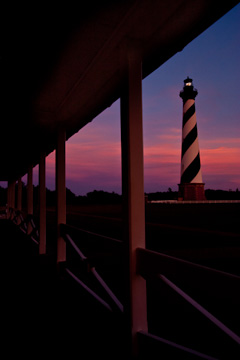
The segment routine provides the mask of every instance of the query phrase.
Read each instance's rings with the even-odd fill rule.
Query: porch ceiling
[[[0,117],[1,121],[0,138],[0,180],[10,180],[26,174],[29,164],[37,165],[41,151],[50,152],[55,148],[57,130],[62,127],[66,129],[68,138],[90,121],[120,96],[125,76],[127,51],[133,46],[139,51],[143,65],[143,77],[145,77],[176,53],[181,50],[192,40],[238,3],[238,1],[218,2],[216,8],[216,2],[204,0],[197,0],[193,2],[189,0],[132,0],[124,1],[117,0],[113,1],[103,1],[97,6],[90,1],[80,7],[68,5],[52,8],[40,2],[26,8],[7,8],[2,11],[1,31],[2,37],[0,52]]]

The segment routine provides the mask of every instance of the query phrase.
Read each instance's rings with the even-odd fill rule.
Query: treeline
[[[206,189],[205,191],[205,195],[208,200],[240,200],[240,192],[237,187],[237,189],[235,191],[231,190],[227,191],[222,190],[218,190]]]
[[[67,205],[73,205],[96,204],[117,204],[122,202],[122,196],[114,192],[108,192],[101,190],[99,191],[95,190],[90,192],[83,196],[79,195],[80,196],[75,195],[71,190],[67,188],[66,191],[66,201]],[[237,188],[236,191],[228,190],[230,191],[220,190],[216,190],[209,189],[205,190],[206,200],[240,200],[240,192]],[[172,191],[170,187],[167,192],[159,192],[149,193],[145,194],[148,201],[157,200],[178,200],[178,191]],[[46,196],[47,206],[54,206],[56,203],[56,191],[46,189]],[[0,205],[5,206],[7,202],[7,189],[0,186]],[[34,185],[33,190],[33,201],[35,206],[37,206],[39,201],[39,187]],[[22,206],[25,207],[27,198],[27,188],[25,184],[23,184],[22,193]],[[15,197],[17,202],[17,185],[16,188],[16,195]]]
[[[158,192],[150,193],[146,194],[147,198],[148,201],[167,200],[177,200],[178,198],[178,192],[176,191],[172,191],[171,187],[170,189],[169,187],[168,191],[164,192]]]
[[[75,195],[70,189],[66,188],[66,201],[67,205],[73,205],[96,204],[114,204],[121,203],[121,195],[114,192],[106,192],[101,190],[99,191],[95,190],[90,192],[83,196],[79,195],[79,196]],[[46,200],[47,206],[55,206],[57,198],[56,197],[56,191],[52,190],[46,189]],[[5,206],[7,202],[7,189],[0,186],[0,206]],[[39,202],[39,186],[33,186],[33,200],[34,206],[37,206]],[[23,184],[22,189],[22,206],[26,208],[27,196],[27,188],[25,184]],[[16,204],[17,206],[17,195],[18,189],[16,185],[15,194]]]
[[[66,190],[66,200],[67,204],[71,205],[86,204],[116,204],[121,203],[121,199],[122,199],[121,195],[118,194],[114,192],[108,192],[101,190],[99,191],[95,190],[86,194],[85,196],[76,196],[71,190],[67,189]]]
[[[230,190],[218,190],[206,189],[205,191],[205,195],[207,200],[240,200],[240,192],[237,187],[236,191]],[[178,198],[178,191],[172,191],[170,187],[167,192],[156,192],[147,194],[147,197],[149,201],[156,200],[177,200]]]

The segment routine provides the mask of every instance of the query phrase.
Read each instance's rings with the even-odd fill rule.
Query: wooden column
[[[57,225],[58,229],[57,252],[57,263],[62,262],[66,260],[66,245],[64,239],[60,235],[60,223],[66,224],[66,192],[65,169],[65,148],[66,134],[64,130],[60,130],[58,134],[57,142],[56,155],[56,181],[57,203]]]
[[[46,172],[45,157],[45,153],[41,153],[40,157],[39,168],[39,254],[46,254]]]
[[[18,179],[18,185],[17,202],[17,209],[20,213],[22,209],[22,180],[20,176]],[[18,218],[17,223],[20,224],[21,220],[19,215]]]
[[[143,140],[142,117],[142,69],[141,62],[137,54],[133,52],[129,53],[128,62],[128,76],[125,88],[121,98],[121,133],[122,155],[122,183],[123,205],[123,212],[125,227],[126,260],[126,281],[127,287],[124,307],[129,334],[132,356],[136,357],[138,352],[137,339],[137,332],[141,330],[147,330],[146,281],[136,273],[136,248],[140,247],[145,248],[145,211],[144,188],[143,157]]]
[[[29,220],[33,213],[33,168],[31,165],[28,170],[27,187],[27,213]],[[30,222],[31,221],[28,221],[27,232],[27,234],[30,234],[32,230],[32,226]]]
[[[7,219],[9,219],[10,213],[10,182],[8,181],[7,196]]]
[[[16,206],[16,181],[13,181],[12,184],[12,207],[14,210],[13,214],[15,212]]]
[[[7,199],[7,218],[11,218],[12,219],[14,215],[15,203],[15,181],[8,181]],[[11,213],[10,214],[10,209],[13,209],[13,212]]]
[[[11,219],[13,219],[15,215],[15,193],[16,193],[15,191],[16,181],[12,181],[11,184],[11,207],[13,210],[11,217]]]
[[[18,190],[17,205],[17,210],[21,211],[22,209],[22,181],[20,176],[18,179]]]

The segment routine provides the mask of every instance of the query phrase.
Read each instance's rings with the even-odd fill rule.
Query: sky
[[[182,99],[178,96],[183,87],[183,80],[188,76],[193,79],[193,85],[199,91],[195,101],[202,173],[205,189],[214,189],[233,190],[240,189],[240,75],[239,67],[240,61],[240,4],[239,4],[178,53],[145,79],[142,84],[143,96],[143,127],[144,149],[144,185],[145,192],[167,191],[168,189],[177,190],[180,179],[182,114]],[[118,100],[70,139],[66,142],[66,186],[72,190],[76,195],[84,195],[88,192],[95,190],[113,191],[121,194],[121,158],[120,125],[120,101]],[[52,190],[55,188],[55,153],[53,152],[46,159],[47,187]],[[38,166],[34,170],[34,185],[38,184]],[[26,176],[22,180],[27,182]]]

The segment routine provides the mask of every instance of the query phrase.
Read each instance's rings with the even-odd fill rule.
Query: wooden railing
[[[18,226],[20,230],[30,237],[32,241],[38,245],[39,245],[39,231],[34,219],[34,215],[26,215],[21,211],[10,207],[9,212],[9,219],[11,219],[12,220],[14,224]]]
[[[156,285],[163,283],[173,292],[184,300],[188,305],[192,307],[209,321],[221,332],[239,346],[240,344],[240,337],[236,330],[231,329],[220,316],[220,318],[206,306],[206,302],[201,303],[204,294],[219,302],[227,295],[229,302],[230,313],[234,314],[233,309],[238,309],[240,301],[240,277],[236,275],[214,269],[164,254],[142,248],[137,248],[136,253],[137,262],[136,265],[136,272],[147,281],[154,281]],[[74,254],[74,256],[67,259],[64,265],[64,270],[66,274],[78,284],[101,305],[111,312],[124,313],[124,305],[110,288],[107,283],[96,269],[97,266],[109,257],[120,256],[124,262],[123,242],[117,239],[97,234],[93,232],[77,228],[69,225],[61,224],[60,229],[61,235]],[[187,353],[188,358],[193,358],[197,357],[212,360],[216,358],[195,350],[191,348],[158,336],[150,332],[139,330],[138,335],[139,346],[153,346],[162,348],[163,345],[182,353]],[[38,243],[38,231],[32,216],[24,218],[23,213],[14,209],[9,209],[10,218],[22,231],[30,236],[34,242]],[[99,292],[85,281],[88,277],[92,279],[98,284]],[[86,255],[84,248],[92,249],[97,248],[96,254]],[[29,223],[32,229],[28,234]],[[80,278],[84,273],[84,279]],[[199,298],[196,294],[200,294]]]
[[[145,249],[137,248],[137,272],[147,280],[154,280],[163,282],[172,290],[210,321],[222,332],[233,340],[237,345],[240,345],[240,337],[237,333],[233,331],[197,301],[191,296],[187,292],[184,288],[188,289],[192,293],[199,293],[201,299],[205,293],[210,297],[213,296],[220,302],[227,296],[230,301],[229,307],[232,306],[236,309],[236,313],[231,308],[232,316],[237,316],[237,312],[239,308],[240,300],[240,277],[238,276],[180,259]],[[167,341],[167,340],[145,332],[141,332],[140,338],[145,337],[161,344],[164,342],[173,347],[195,354],[194,350],[186,348],[176,343]],[[198,353],[198,357],[212,359],[212,357]],[[213,293],[217,291],[217,295]],[[239,357],[240,355],[240,347],[239,349]]]
[[[6,207],[4,206],[2,207],[0,207],[0,219],[6,219],[7,218],[7,214]]]
[[[79,263],[83,264],[82,271],[96,280],[102,290],[101,292],[107,297],[107,301],[92,288],[91,288],[85,283],[80,278],[71,268],[72,267],[76,268],[76,261],[67,258],[65,271],[83,288],[101,304],[110,311],[118,311],[123,312],[123,305],[104,280],[100,275],[95,268],[95,263],[102,260],[107,257],[114,254],[117,250],[120,255],[122,242],[118,240],[74,227],[63,224],[61,224],[60,227],[61,236],[65,239],[66,243],[70,245],[74,252],[78,255]],[[70,234],[71,232],[78,237],[82,246],[87,244],[90,248],[94,243],[95,245],[100,242],[104,249],[107,248],[108,252],[101,253],[98,255],[87,257],[72,238]]]
[[[155,279],[157,281],[163,282],[190,305],[210,321],[221,331],[233,340],[236,344],[240,345],[240,337],[220,320],[197,301],[193,298],[192,293],[206,293],[211,295],[218,288],[221,295],[228,294],[236,307],[240,302],[240,277],[236,275],[231,274],[170,256],[141,248],[137,248],[137,273],[147,280]],[[72,232],[73,236],[77,236],[82,247],[86,246],[90,248],[97,246],[100,248],[111,249],[110,254],[121,253],[123,248],[121,241],[104,236],[88,231],[65,225],[61,225],[61,234],[79,256],[79,260],[86,264],[85,269],[90,274],[96,278],[109,296],[111,300],[120,311],[124,312],[123,306],[109,288],[97,272],[94,266],[100,260],[109,255],[108,251],[92,258],[85,256],[69,234]],[[180,352],[184,352],[195,357],[210,359],[215,359],[214,357],[207,355],[195,350],[144,331],[139,331],[139,341],[144,343],[149,342],[154,342],[162,346],[163,343],[168,346]],[[81,279],[67,266],[66,269],[67,273],[97,300],[108,309],[112,311],[112,306],[106,302],[97,294],[91,289],[87,287]],[[190,290],[190,296],[186,289]]]

